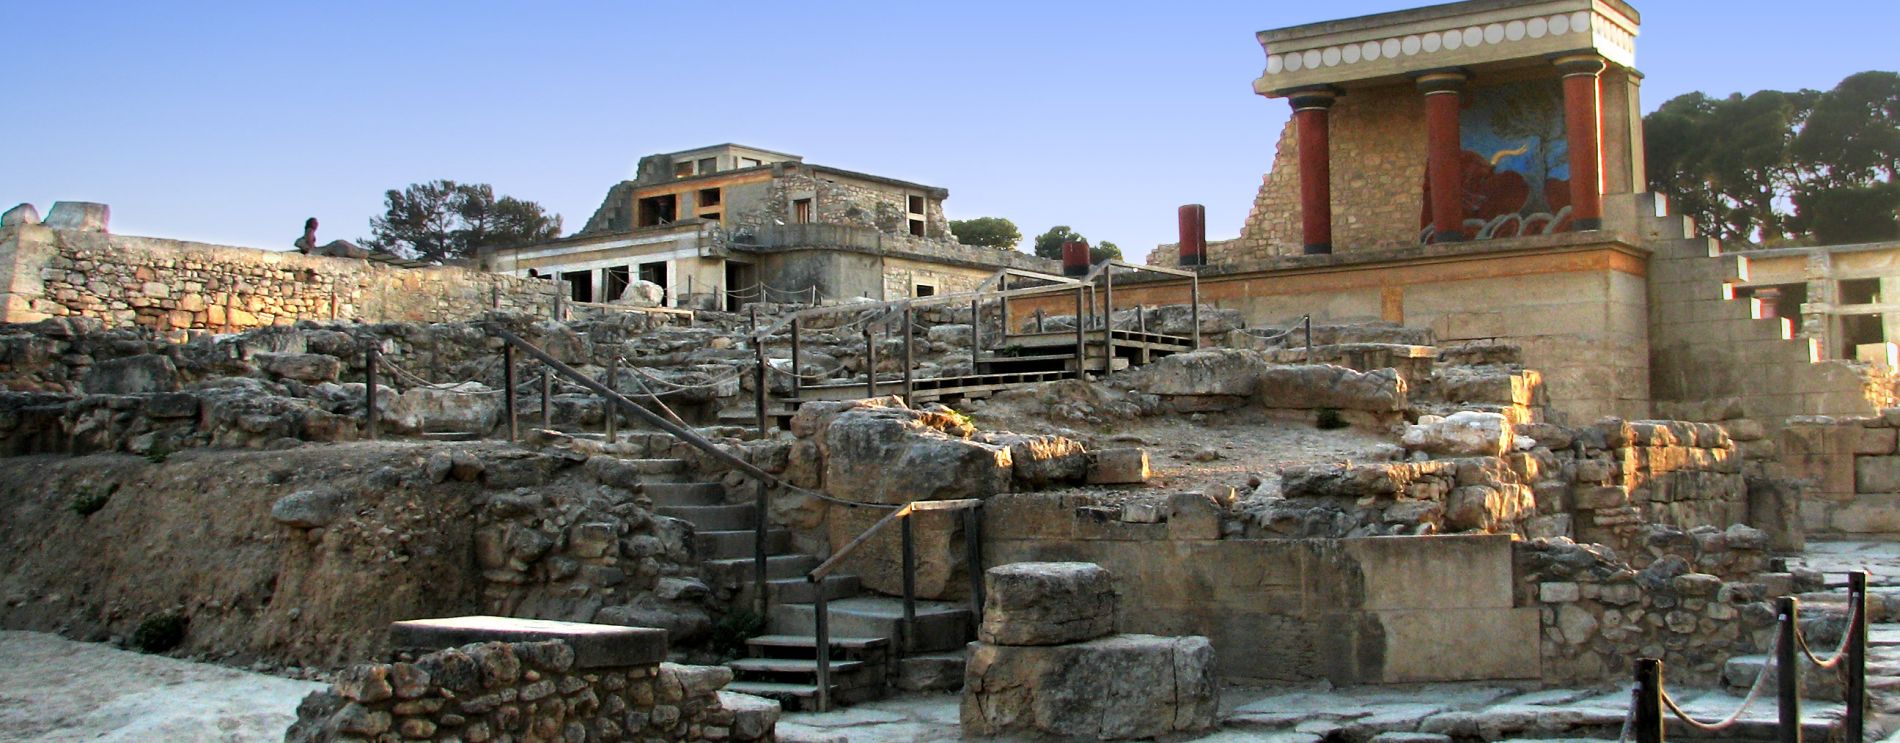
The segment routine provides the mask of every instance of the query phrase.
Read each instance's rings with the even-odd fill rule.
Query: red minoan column
[[[1205,206],[1197,204],[1179,206],[1178,213],[1179,245],[1179,265],[1186,267],[1206,265],[1205,222]]]
[[[1554,63],[1563,75],[1565,116],[1570,172],[1570,187],[1572,207],[1571,230],[1597,230],[1602,226],[1602,190],[1600,170],[1601,154],[1599,89],[1599,75],[1606,68],[1603,59],[1594,55],[1578,55],[1557,58]]]
[[[1462,241],[1468,238],[1464,231],[1464,198],[1462,178],[1462,145],[1460,131],[1461,90],[1467,77],[1463,72],[1441,71],[1421,75],[1416,82],[1425,97],[1428,154],[1427,167],[1433,234],[1432,242],[1440,243]]]
[[[1305,254],[1326,254],[1332,252],[1329,145],[1329,110],[1339,93],[1330,87],[1297,91],[1288,95],[1297,129],[1303,240]]]
[[[1065,276],[1084,276],[1090,271],[1089,248],[1087,242],[1064,242],[1062,248],[1062,254],[1063,272]]]

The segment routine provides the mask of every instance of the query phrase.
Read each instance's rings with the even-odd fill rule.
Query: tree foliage
[[[1064,243],[1071,242],[1089,243],[1088,239],[1066,225],[1057,225],[1037,236],[1034,241],[1033,252],[1039,257],[1057,260],[1062,259],[1062,247]],[[1110,258],[1122,259],[1123,255],[1118,246],[1108,241],[1104,241],[1098,245],[1090,245],[1090,263],[1094,264]]]
[[[549,215],[539,204],[506,196],[498,198],[489,184],[464,184],[449,180],[436,180],[385,192],[385,214],[370,220],[373,236],[363,241],[368,246],[430,263],[473,256],[480,248],[534,243],[558,238],[563,224],[559,215]]]
[[[962,244],[1008,250],[1012,250],[1022,241],[1022,236],[1017,226],[1008,219],[997,217],[980,217],[967,220],[950,220],[949,225],[951,231]]]
[[[1764,91],[1718,99],[1699,92],[1673,98],[1644,119],[1650,188],[1670,197],[1675,212],[1693,217],[1706,233],[1728,242],[1765,244],[1835,243],[1890,239],[1900,234],[1895,211],[1900,208],[1900,187],[1893,178],[1900,169],[1900,76],[1892,72],[1864,72],[1850,76],[1828,91]]]

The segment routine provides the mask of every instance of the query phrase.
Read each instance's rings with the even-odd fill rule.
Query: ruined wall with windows
[[[871,228],[883,233],[952,240],[942,209],[942,189],[909,188],[864,178],[855,178],[839,172],[806,168],[775,175],[759,210],[743,214],[734,212],[728,223],[735,230],[785,224],[831,224]]]

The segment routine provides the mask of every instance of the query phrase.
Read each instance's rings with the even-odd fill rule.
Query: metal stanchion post
[[[1852,614],[1848,630],[1849,634],[1845,660],[1847,677],[1845,695],[1844,740],[1857,742],[1863,740],[1867,702],[1866,665],[1868,640],[1867,585],[1868,574],[1863,570],[1849,573],[1849,609]]]
[[[1799,687],[1801,652],[1798,646],[1798,601],[1792,597],[1784,597],[1777,600],[1779,641],[1776,660],[1777,666],[1779,722],[1777,739],[1782,743],[1801,743],[1801,703]]]
[[[376,399],[378,391],[378,370],[380,353],[378,344],[373,341],[366,351],[366,430],[368,439],[373,441],[378,439],[379,413]]]
[[[511,442],[518,440],[518,430],[516,389],[515,350],[511,344],[505,344],[503,348],[504,364],[504,405],[507,422],[508,437]]]
[[[1662,743],[1664,736],[1664,723],[1661,700],[1663,691],[1662,661],[1654,658],[1639,658],[1636,662],[1636,695],[1632,701],[1634,706],[1632,735],[1638,743]]]

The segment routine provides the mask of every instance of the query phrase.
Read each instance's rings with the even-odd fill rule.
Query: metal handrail
[[[491,320],[483,326],[503,340],[505,355],[512,361],[514,349],[518,347],[560,375],[596,393],[615,406],[751,477],[756,481],[755,510],[754,600],[757,612],[762,615],[769,609],[767,546],[769,542],[768,493],[773,487],[849,507],[880,508],[899,508],[892,505],[853,502],[795,486],[736,456],[684,426],[665,419],[598,381],[588,377]],[[508,386],[510,425],[515,422],[512,400],[514,389]],[[763,385],[764,376],[761,370],[758,381]]]
[[[915,548],[910,516],[919,512],[963,510],[973,613],[980,619],[983,603],[981,560],[980,519],[977,513],[983,502],[979,499],[912,501],[886,515],[865,530],[808,573],[806,577],[814,592],[814,626],[817,711],[828,711],[830,707],[830,657],[829,600],[823,581],[854,552],[893,522],[901,524],[903,625],[902,649],[907,651],[914,646],[916,621],[915,596]]]

